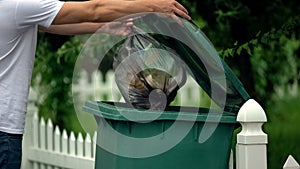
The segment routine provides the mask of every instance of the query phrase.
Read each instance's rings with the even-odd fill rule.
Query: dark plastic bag
[[[117,50],[114,59],[113,67],[115,72],[115,77],[116,83],[125,101],[131,104],[136,108],[155,110],[162,110],[173,101],[178,91],[186,82],[186,73],[183,67],[183,64],[175,51],[161,44],[149,35],[134,27],[132,33]]]

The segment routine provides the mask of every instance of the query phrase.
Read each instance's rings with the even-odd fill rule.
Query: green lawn
[[[265,124],[264,129],[268,136],[268,142],[269,140],[268,149],[268,169],[280,169],[284,164],[287,158],[290,153],[299,163],[300,159],[300,96],[292,98],[285,98],[285,100],[282,100],[273,105],[269,106],[267,109],[268,123]]]

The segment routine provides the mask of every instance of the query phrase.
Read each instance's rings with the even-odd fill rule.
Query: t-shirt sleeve
[[[16,22],[19,27],[22,28],[29,26],[36,25],[40,25],[45,27],[49,27],[53,21],[55,17],[61,8],[64,2],[56,0],[19,0],[16,9]]]

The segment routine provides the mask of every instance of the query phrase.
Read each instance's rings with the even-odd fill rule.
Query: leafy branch
[[[224,57],[228,57],[230,56],[232,57],[236,55],[240,55],[243,50],[247,50],[245,51],[250,55],[252,55],[252,51],[254,48],[256,46],[260,44],[267,44],[271,41],[277,40],[284,35],[286,36],[290,36],[294,31],[296,29],[300,26],[300,15],[297,16],[291,19],[287,22],[280,28],[276,30],[277,29],[272,29],[272,30],[261,35],[261,32],[258,32],[254,38],[247,42],[240,45],[238,45],[238,41],[234,43],[234,47],[223,50],[221,50],[218,52],[220,56]]]

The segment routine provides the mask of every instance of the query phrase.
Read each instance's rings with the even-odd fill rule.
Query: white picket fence
[[[38,109],[34,106],[33,102],[35,98],[34,93],[31,93],[26,122],[23,144],[23,150],[22,169],[93,169],[94,165],[96,132],[92,134],[87,133],[84,138],[80,132],[76,138],[72,131],[68,137],[66,130],[60,129],[52,124],[51,120],[46,121],[42,118],[38,120]],[[233,169],[235,165],[237,169],[267,169],[267,135],[262,130],[262,126],[267,120],[264,110],[254,100],[250,99],[241,107],[236,120],[242,124],[242,131],[237,135],[236,156],[232,152],[229,164],[229,169]],[[74,86],[77,91],[82,90],[82,93],[87,95],[83,97],[85,100],[96,93],[96,99],[103,100],[103,98],[110,100],[118,100],[121,96],[116,92],[111,87],[114,82],[110,72],[106,83],[101,82],[100,74],[93,75],[95,84],[88,84],[86,79],[80,80],[78,86]],[[199,103],[199,99],[203,96],[203,92],[196,86],[198,86],[193,80],[189,79],[187,84],[181,90],[178,94],[183,98],[179,103],[190,104],[194,105]],[[300,169],[299,165],[293,157],[289,156],[282,169]],[[235,156],[236,165],[232,164]]]
[[[23,168],[26,169],[53,169],[70,168],[75,169],[94,168],[94,162],[95,144],[93,144],[97,133],[95,132],[92,139],[89,133],[87,133],[85,139],[80,132],[76,139],[73,131],[68,137],[66,130],[64,128],[61,132],[57,125],[54,129],[51,119],[46,122],[42,117],[39,121],[38,117],[37,112],[35,112],[29,122],[32,130],[30,132],[26,132],[24,141],[27,142],[23,145],[24,149]]]

